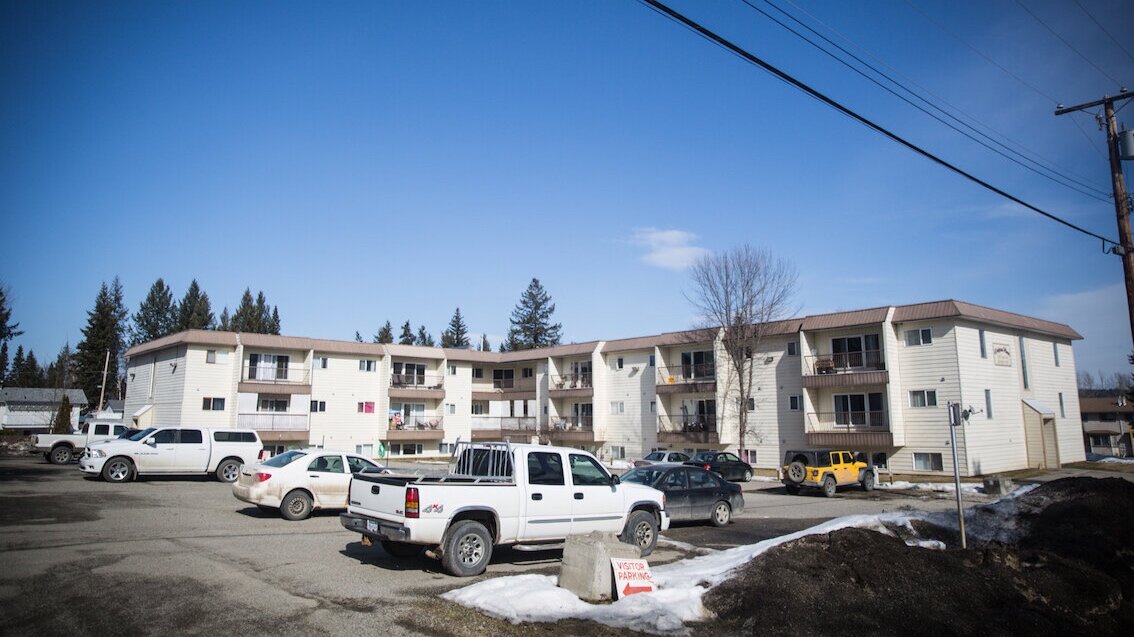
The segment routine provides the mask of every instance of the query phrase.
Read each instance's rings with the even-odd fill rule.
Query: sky
[[[634,0],[562,2],[4,2],[0,11],[0,210],[4,226],[0,279],[23,335],[14,340],[46,363],[66,344],[77,345],[101,284],[119,277],[132,313],[160,276],[179,298],[195,278],[219,312],[234,309],[246,287],[279,308],[283,334],[333,339],[371,338],[384,323],[422,325],[437,339],[458,307],[475,341],[484,333],[495,348],[509,329],[509,317],[532,278],[538,278],[555,303],[564,342],[616,339],[693,328],[688,267],[698,257],[750,244],[791,262],[799,273],[794,305],[800,315],[952,298],[1069,324],[1086,338],[1074,344],[1078,370],[1128,373],[1132,347],[1120,260],[1103,252],[1103,242],[1038,215],[899,145]],[[1111,240],[1117,239],[1105,143],[1093,110],[1056,117],[1056,106],[1089,103],[1134,84],[1134,44],[1122,40],[1134,20],[1134,3],[1123,0],[930,1],[672,0],[676,10],[912,143],[1034,206]],[[822,43],[779,9],[977,130],[966,138],[769,19],[761,10]],[[1131,107],[1117,117],[1134,129]]]

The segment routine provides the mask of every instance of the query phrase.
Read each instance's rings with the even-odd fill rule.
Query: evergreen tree
[[[502,351],[514,351],[554,346],[560,343],[562,324],[551,324],[551,317],[555,310],[555,306],[549,294],[542,286],[537,278],[533,278],[511,315],[511,327]]]
[[[67,389],[75,386],[75,382],[73,366],[73,355],[68,343],[60,350],[55,361],[49,365],[45,380],[45,386],[50,388]]]
[[[401,333],[398,343],[404,345],[411,345],[415,344],[416,339],[409,321],[407,320],[403,325],[401,329]]]
[[[164,284],[163,279],[159,277],[152,286],[146,298],[140,305],[138,310],[133,316],[133,325],[131,333],[131,344],[135,345],[152,341],[175,332],[179,316],[179,310],[177,304],[173,299],[172,290]]]
[[[176,331],[182,331],[192,329],[215,329],[215,321],[207,294],[201,291],[196,278],[191,283],[184,297],[178,306],[178,317]]]
[[[458,348],[465,349],[470,346],[467,327],[464,322],[459,307],[457,307],[447,329],[442,332],[441,339],[441,347],[446,348]]]
[[[122,286],[116,276],[111,285],[103,283],[96,298],[94,308],[88,312],[87,326],[82,329],[83,339],[76,347],[75,368],[76,384],[93,403],[98,401],[103,380],[104,362],[109,352],[109,362],[104,399],[119,398],[119,373],[124,346],[128,313],[123,301]],[[102,405],[95,405],[96,410]]]
[[[8,346],[6,342],[0,343],[0,385],[4,385],[8,374],[9,358]]]
[[[415,344],[423,346],[427,346],[431,347],[435,346],[435,342],[432,336],[428,333],[423,325],[420,325],[415,340]]]
[[[486,352],[490,352],[491,350],[490,344],[487,338],[486,334],[482,334],[482,336],[480,344],[479,351]]]
[[[68,434],[71,430],[71,414],[72,406],[68,396],[64,393],[59,408],[52,422],[52,432],[58,434]]]
[[[5,344],[11,339],[24,333],[23,331],[18,329],[20,323],[9,323],[11,316],[11,309],[8,303],[8,289],[0,284],[0,344]]]
[[[230,331],[249,333],[272,334],[279,334],[280,326],[280,321],[277,307],[270,307],[267,303],[264,293],[260,290],[254,302],[249,288],[246,288],[242,296],[240,304],[233,314],[230,320]]]
[[[360,332],[356,330],[354,338],[355,341],[360,343],[363,342],[362,336],[361,336]]]
[[[390,344],[394,342],[391,323],[388,320],[380,329],[374,338],[374,343],[386,344]]]
[[[227,307],[224,307],[216,328],[219,331],[234,331],[232,328],[232,322]]]
[[[16,387],[20,387],[19,381],[25,362],[25,353],[22,345],[18,345],[12,361],[11,368],[5,378],[5,385]]]
[[[273,306],[271,314],[271,317],[268,329],[269,329],[268,333],[275,335],[280,335],[281,331],[281,324],[277,306]]]

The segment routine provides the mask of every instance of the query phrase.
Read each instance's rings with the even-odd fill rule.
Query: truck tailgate
[[[353,476],[350,487],[348,505],[349,512],[381,519],[403,518],[404,514],[406,484],[414,479],[361,472]]]

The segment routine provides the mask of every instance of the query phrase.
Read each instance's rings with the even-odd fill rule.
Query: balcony
[[[864,351],[808,356],[805,360],[806,366],[803,382],[804,388],[815,388],[872,385],[884,385],[888,383],[888,372],[885,368],[884,356],[882,350],[868,350]]]
[[[590,372],[585,373],[571,373],[559,375],[553,375],[549,377],[549,397],[554,398],[588,397],[593,395],[592,376]]]
[[[716,393],[715,364],[707,363],[705,364],[679,365],[671,368],[658,370],[656,393],[661,394],[692,393]]]
[[[705,414],[701,415],[686,415],[674,417],[658,416],[657,438],[659,443],[686,443],[715,444],[719,443],[719,433],[717,429],[717,419],[715,414]]]
[[[888,412],[883,411],[842,411],[809,413],[805,436],[808,447],[839,448],[854,450],[881,449],[893,447],[893,435],[889,428]]]
[[[508,417],[472,416],[472,440],[503,440],[509,438],[525,441],[537,433],[537,423],[535,417]]]
[[[549,424],[547,434],[552,443],[565,444],[594,442],[593,416],[570,416],[556,418]]]
[[[409,416],[403,420],[397,417],[389,419],[388,428],[380,437],[390,441],[413,440],[440,440],[444,438],[443,417],[423,414]]]
[[[238,391],[245,393],[262,393],[293,394],[310,393],[310,369],[303,365],[254,365],[244,364],[242,370],[241,380],[238,386]]]
[[[308,414],[271,413],[258,412],[256,413],[243,413],[237,415],[237,427],[241,428],[254,429],[258,431],[309,431],[309,425]]]
[[[439,373],[391,373],[389,394],[390,398],[428,398],[439,399],[444,398],[444,375]]]

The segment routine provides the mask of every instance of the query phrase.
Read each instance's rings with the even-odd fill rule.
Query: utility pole
[[[1100,100],[1071,107],[1056,106],[1055,116],[1099,106],[1104,107],[1112,185],[1120,245],[1111,247],[1110,251],[1121,258],[1123,266],[1132,341],[1134,343],[1134,243],[1132,237],[1130,215],[1130,202],[1127,195],[1118,147],[1118,140],[1114,103],[1131,98],[1134,94],[1122,88],[1119,95],[1113,97],[1107,96]]]

